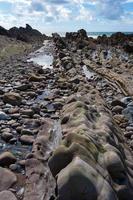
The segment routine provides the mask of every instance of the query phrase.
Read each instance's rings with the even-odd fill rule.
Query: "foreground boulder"
[[[0,193],[0,200],[17,200],[17,199],[13,193],[10,191],[6,190],[1,192]]]
[[[32,145],[34,141],[34,137],[33,136],[23,135],[20,137],[20,142],[25,145]]]
[[[5,93],[3,97],[4,104],[5,103],[7,103],[13,105],[13,106],[20,105],[22,101],[22,97],[17,93],[13,92],[8,92],[10,93]]]
[[[17,181],[16,175],[14,173],[7,169],[0,167],[0,192],[4,190],[6,190],[13,186]]]
[[[0,166],[9,166],[10,164],[14,164],[15,163],[17,159],[16,158],[12,153],[8,152],[3,152],[5,153],[0,154]]]

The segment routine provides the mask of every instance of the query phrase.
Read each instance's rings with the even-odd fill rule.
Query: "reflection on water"
[[[83,68],[83,72],[85,75],[87,79],[91,79],[94,75],[94,73],[90,70],[88,69],[86,65],[84,65]]]
[[[52,42],[48,40],[47,40],[45,41],[44,42],[44,43],[42,47],[33,53],[32,52],[29,56],[30,58],[26,61],[30,62],[34,62],[36,64],[43,66],[44,69],[48,68],[52,69],[54,67],[52,66],[53,60],[53,55],[54,47]]]
[[[44,69],[49,68],[53,68],[52,65],[53,60],[53,56],[49,55],[45,55],[41,54],[43,55],[40,54],[38,55],[37,56],[30,59],[29,60],[30,63],[31,61],[39,65],[43,66]]]
[[[112,54],[111,50],[109,50],[107,51],[107,55],[106,59],[108,60],[112,59]]]
[[[53,132],[52,139],[52,144],[51,145],[52,151],[56,149],[59,145],[61,143],[62,137],[62,131],[60,121],[55,121],[54,124]]]
[[[41,101],[45,101],[43,100],[51,94],[51,91],[47,89],[46,89],[39,95],[38,95],[35,101],[35,103],[40,103]]]
[[[32,146],[28,145],[23,145],[18,141],[14,144],[8,144],[6,143],[2,140],[0,140],[0,153],[7,151],[9,151],[13,153],[18,159],[21,158],[19,159],[24,159],[28,152],[30,152],[32,148]]]

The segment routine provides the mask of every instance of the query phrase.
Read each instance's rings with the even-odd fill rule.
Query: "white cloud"
[[[8,27],[15,26],[22,26],[26,23],[30,24],[34,27],[39,27],[40,25],[40,29],[46,26],[44,25],[48,23],[53,25],[57,23],[58,24],[63,21],[64,23],[69,21],[69,23],[77,24],[80,23],[82,24],[88,22],[98,22],[98,24],[102,24],[104,20],[109,23],[117,21],[126,23],[131,23],[131,13],[127,14],[123,8],[125,6],[124,4],[133,2],[133,0],[0,0],[0,2],[7,2],[12,4],[10,13],[4,13],[6,12],[0,14],[0,25],[2,25],[8,28]]]
[[[76,19],[78,20],[82,20],[91,21],[93,20],[93,17],[92,12],[87,9],[83,6],[80,6],[79,14]]]
[[[4,2],[15,3],[19,3],[22,4],[20,3],[30,4],[32,0],[7,0],[3,1],[5,0],[0,0],[0,2]]]
[[[59,6],[58,5],[57,10],[59,13],[59,18],[60,16],[62,20],[62,18],[65,19],[69,19],[71,12],[70,10],[62,6]]]
[[[126,0],[125,4],[126,3],[133,3],[133,0]]]

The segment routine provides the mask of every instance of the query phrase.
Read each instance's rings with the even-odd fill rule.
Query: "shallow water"
[[[90,70],[88,69],[86,65],[84,65],[83,68],[83,72],[85,75],[87,79],[91,79],[94,75],[94,73]]]
[[[37,55],[37,56],[30,59],[29,61],[32,61],[37,64],[43,66],[44,69],[49,68],[54,68],[52,67],[53,57],[50,55]]]
[[[51,69],[54,67],[52,66],[53,60],[53,50],[54,48],[52,42],[48,40],[46,40],[45,42],[44,40],[43,46],[41,48],[34,52],[29,55],[29,59],[26,61],[31,62],[32,62],[38,65],[40,65],[44,68],[43,69],[49,68]]]
[[[39,95],[38,95],[35,101],[35,103],[38,103],[45,100],[43,99],[47,97],[51,94],[51,91],[47,89],[46,89]]]
[[[62,132],[61,125],[60,121],[55,121],[54,124],[53,132],[52,145],[52,150],[54,150],[58,147],[61,142],[62,138]]]
[[[31,151],[32,147],[31,145],[23,145],[18,141],[14,144],[8,144],[4,142],[4,141],[0,139],[0,153],[7,151],[9,151],[13,153],[18,159],[24,159],[28,152],[29,153]]]

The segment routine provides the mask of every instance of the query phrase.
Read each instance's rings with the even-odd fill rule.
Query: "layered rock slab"
[[[53,153],[53,154],[49,160],[49,166],[54,177],[56,178],[58,191],[57,199],[60,200],[97,200],[126,200],[133,198],[133,169],[131,164],[133,156],[128,146],[127,145],[122,132],[113,120],[110,112],[105,108],[100,96],[96,92],[94,95],[86,93],[85,95],[79,93],[68,100],[66,105],[63,107],[62,116],[62,126],[63,134],[62,143]]]
[[[54,140],[55,134],[55,124],[54,120],[49,119],[45,119],[42,123],[42,125],[35,141],[33,145],[32,153],[27,157],[26,164],[26,176],[27,176],[25,189],[24,200],[35,200],[46,199],[50,199],[51,196],[54,195],[55,182],[50,171],[48,166],[47,161],[50,156],[51,152],[54,147],[53,141],[56,141]]]

